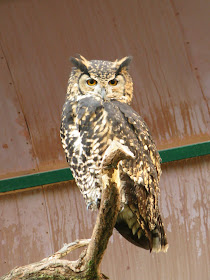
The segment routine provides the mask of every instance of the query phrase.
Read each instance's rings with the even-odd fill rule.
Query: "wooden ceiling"
[[[208,5],[207,1],[176,1],[135,1],[131,3],[127,1],[93,1],[86,3],[78,0],[64,1],[49,0],[41,1],[9,0],[0,2],[0,24],[1,28],[0,49],[0,88],[1,104],[0,115],[2,132],[0,139],[0,174],[2,178],[42,171],[67,167],[59,137],[60,116],[65,97],[67,80],[71,68],[69,57],[79,53],[90,59],[102,59],[113,60],[129,54],[133,55],[131,70],[134,82],[135,94],[133,106],[144,118],[148,124],[159,149],[184,145],[208,140],[207,122],[209,121],[208,106],[208,99],[210,79],[208,64],[209,60],[209,48],[210,40],[208,35],[208,9],[202,8]],[[203,11],[197,14],[198,9]]]

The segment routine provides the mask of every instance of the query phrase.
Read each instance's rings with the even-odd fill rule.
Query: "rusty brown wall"
[[[131,71],[134,80],[135,94],[133,106],[144,118],[148,124],[159,149],[201,142],[209,140],[208,124],[209,120],[208,101],[210,89],[210,39],[209,34],[210,24],[209,15],[210,5],[208,0],[135,1],[115,0],[93,0],[89,1],[65,0],[0,0],[0,123],[1,127],[0,142],[0,178],[9,177],[65,167],[67,167],[59,138],[60,114],[65,95],[67,81],[70,70],[69,56],[80,53],[90,59],[103,59],[112,60],[130,54],[134,56]],[[111,239],[103,263],[103,272],[113,279],[199,279],[209,279],[209,240],[207,218],[207,190],[209,186],[209,156],[163,165],[160,207],[165,221],[170,247],[167,254],[151,254],[130,244],[115,232]],[[0,196],[0,275],[17,265],[23,265],[43,258],[61,247],[63,243],[72,241],[78,238],[90,237],[96,214],[88,212],[74,182],[35,188],[30,190]],[[77,257],[73,254],[71,258]]]

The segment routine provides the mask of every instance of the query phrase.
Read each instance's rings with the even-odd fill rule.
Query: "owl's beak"
[[[106,96],[106,89],[104,87],[101,89],[101,93],[100,93],[102,98],[104,99]]]

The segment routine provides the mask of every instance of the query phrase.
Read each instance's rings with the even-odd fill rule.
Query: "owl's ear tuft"
[[[121,72],[123,68],[128,69],[128,67],[132,59],[132,56],[128,56],[126,57],[125,57],[119,60],[116,60],[117,74]]]
[[[79,55],[77,55],[78,57],[79,58],[71,57],[70,60],[75,67],[81,70],[81,72],[83,72],[87,74],[88,74],[88,71],[89,61],[84,58],[83,56]]]

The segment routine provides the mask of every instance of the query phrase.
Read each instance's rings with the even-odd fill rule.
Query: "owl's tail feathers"
[[[136,246],[140,247],[147,250],[151,249],[150,243],[148,238],[143,234],[142,233],[140,239],[137,234],[133,234],[132,230],[125,221],[120,221],[115,224],[115,227],[117,230],[123,237]]]
[[[130,242],[135,245],[144,249],[156,252],[166,252],[168,248],[168,244],[161,217],[159,214],[156,225],[154,229],[155,230],[149,230],[149,228],[146,223],[142,220],[140,224],[135,215],[131,215],[131,212],[128,212],[128,207],[125,207],[125,208],[118,217],[115,227],[122,236]],[[126,211],[126,214],[122,212]]]
[[[167,252],[169,246],[167,240],[167,239],[164,228],[161,218],[161,217],[159,214],[158,221],[156,228],[152,231],[152,246],[151,250],[155,252]]]

